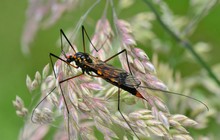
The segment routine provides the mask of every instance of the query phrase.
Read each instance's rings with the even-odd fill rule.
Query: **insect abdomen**
[[[136,88],[133,88],[123,85],[120,86],[120,84],[118,87],[123,89],[123,90],[127,91],[133,95],[139,98],[145,99],[144,98],[139,92],[138,92]]]
[[[94,72],[108,82],[126,91],[139,98],[145,99],[144,98],[136,89],[136,88],[124,85],[119,83],[118,80],[117,80],[113,78],[108,78],[108,76],[104,75],[106,76],[103,75],[101,71],[97,70],[92,71]]]

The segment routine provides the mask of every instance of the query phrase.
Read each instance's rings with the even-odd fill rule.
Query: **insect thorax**
[[[76,53],[72,56],[73,60],[71,60],[76,62],[74,63],[84,71],[88,71],[85,69],[87,69],[86,64],[91,63],[93,62],[89,55],[89,54],[81,52],[78,52]]]

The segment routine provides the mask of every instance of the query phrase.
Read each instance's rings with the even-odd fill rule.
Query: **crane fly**
[[[143,88],[148,88],[148,89],[160,91],[172,94],[176,94],[182,96],[195,100],[201,103],[207,107],[208,108],[203,102],[192,97],[185,95],[168,91],[141,86],[141,82],[133,76],[129,65],[127,53],[126,49],[123,50],[103,61],[98,58],[86,53],[84,36],[86,35],[89,41],[96,52],[98,52],[98,51],[92,43],[84,27],[85,26],[82,26],[82,30],[83,48],[84,52],[76,52],[76,51],[65,34],[62,29],[60,29],[62,54],[64,55],[65,59],[58,56],[52,53],[49,54],[51,63],[52,65],[55,78],[57,78],[54,68],[54,63],[53,65],[52,57],[53,57],[62,61],[68,65],[75,68],[80,68],[81,69],[81,73],[72,77],[59,81],[59,86],[66,106],[67,112],[69,115],[69,110],[67,106],[67,103],[62,90],[61,85],[63,82],[76,78],[85,74],[85,73],[93,77],[96,77],[101,78],[115,86],[118,87],[118,108],[117,108],[120,114],[125,121],[126,123],[138,139],[140,139],[139,137],[121,112],[120,107],[120,89],[122,89],[135,96],[139,98],[143,99],[147,101],[140,93],[137,89],[138,87]],[[129,71],[129,73],[126,71],[122,69],[117,68],[109,64],[107,64],[108,61],[123,53],[125,53],[127,63]],[[66,55],[63,50],[62,41],[62,37],[64,37],[67,42],[74,52],[74,54],[70,55]],[[57,87],[53,88],[51,92],[38,103],[33,112],[34,112],[38,105]],[[70,134],[69,129],[69,125],[68,128],[68,135]],[[72,64],[72,62],[75,62],[75,65]],[[68,120],[69,122],[69,118],[68,116]]]
[[[107,62],[113,58],[125,52],[127,61],[128,62],[127,52],[125,49],[121,51],[107,59],[107,60],[103,61],[98,58],[86,53],[85,48],[85,42],[84,35],[86,35],[89,41],[92,45],[94,49],[95,49],[97,53],[98,51],[92,43],[84,27],[85,26],[82,26],[82,30],[83,46],[84,52],[76,52],[73,46],[68,39],[62,29],[60,31],[61,35],[65,38],[70,46],[73,50],[75,54],[71,55],[68,55],[64,54],[66,60],[63,59],[51,53],[50,54],[50,59],[53,66],[52,57],[54,57],[62,61],[67,64],[72,66],[75,68],[80,68],[82,71],[82,73],[78,75],[59,81],[59,85],[60,84],[71,79],[73,79],[82,75],[86,73],[87,74],[93,77],[97,77],[101,78],[110,83],[118,87],[118,110],[121,115],[127,124],[136,136],[139,140],[139,138],[121,112],[120,107],[120,89],[127,91],[133,95],[140,98],[144,99],[144,97],[137,91],[136,87],[138,87],[141,83],[140,81],[124,70],[123,69],[115,68],[115,67],[111,65],[106,63]],[[75,62],[75,65],[72,64],[72,62]],[[130,66],[129,70],[131,74]]]

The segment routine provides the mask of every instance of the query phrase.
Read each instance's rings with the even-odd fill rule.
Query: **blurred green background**
[[[0,102],[0,134],[2,140],[14,140],[18,138],[19,130],[23,125],[23,119],[16,116],[12,101],[18,95],[24,99],[26,106],[30,103],[31,96],[27,90],[25,82],[27,73],[32,79],[36,71],[42,71],[43,67],[49,62],[48,52],[53,52],[58,54],[59,50],[56,46],[57,39],[59,38],[59,29],[62,28],[74,26],[79,18],[81,13],[83,13],[90,5],[85,3],[80,6],[80,11],[76,16],[76,11],[73,11],[64,15],[62,19],[60,19],[58,23],[47,29],[39,31],[31,46],[32,46],[31,51],[29,55],[24,55],[21,51],[21,42],[22,32],[24,28],[26,10],[28,5],[28,1],[21,1],[1,0],[0,9],[0,43],[1,47],[0,62],[0,76],[1,80],[0,87],[0,95],[1,93]],[[220,46],[219,48],[220,40],[219,38],[220,34],[220,5],[216,5],[213,9],[200,23],[194,34],[190,39],[192,42],[203,41],[210,43],[213,47],[210,53],[212,57],[206,61],[209,65],[219,63],[220,57]],[[187,9],[188,2],[168,0],[169,5],[176,14],[183,14]],[[120,18],[128,18],[131,13],[142,9],[142,11],[149,9],[146,5],[139,1],[134,8],[125,11],[121,11],[119,15]],[[100,16],[100,11],[97,7],[90,15],[90,18],[98,19]],[[185,69],[185,73],[181,70],[183,75],[189,74],[189,70]],[[164,33],[163,28],[158,28],[158,32]],[[148,50],[147,53],[151,58],[152,54]],[[181,65],[176,68],[181,69],[185,67]],[[89,27],[88,32],[92,33],[92,29]],[[213,130],[218,130],[216,125]],[[104,6],[103,1],[102,4]]]

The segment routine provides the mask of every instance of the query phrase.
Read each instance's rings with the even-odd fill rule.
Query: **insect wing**
[[[142,83],[136,78],[131,75],[128,75],[125,79],[125,80],[123,84],[129,87],[136,88]]]
[[[122,69],[116,68],[113,66],[105,63],[99,59],[91,56],[90,57],[93,61],[93,63],[91,63],[85,64],[88,66],[101,72],[103,76],[104,79],[111,79],[111,81],[114,81],[124,85],[127,86],[134,88],[139,86],[141,83],[138,79],[129,74],[124,70]]]
[[[90,55],[90,60],[91,58],[93,63],[86,63],[85,65],[98,71],[101,73],[102,73],[104,79],[105,78],[119,78],[120,74],[120,73],[124,73],[125,71],[121,69],[115,68],[114,66],[107,64],[101,60]]]

